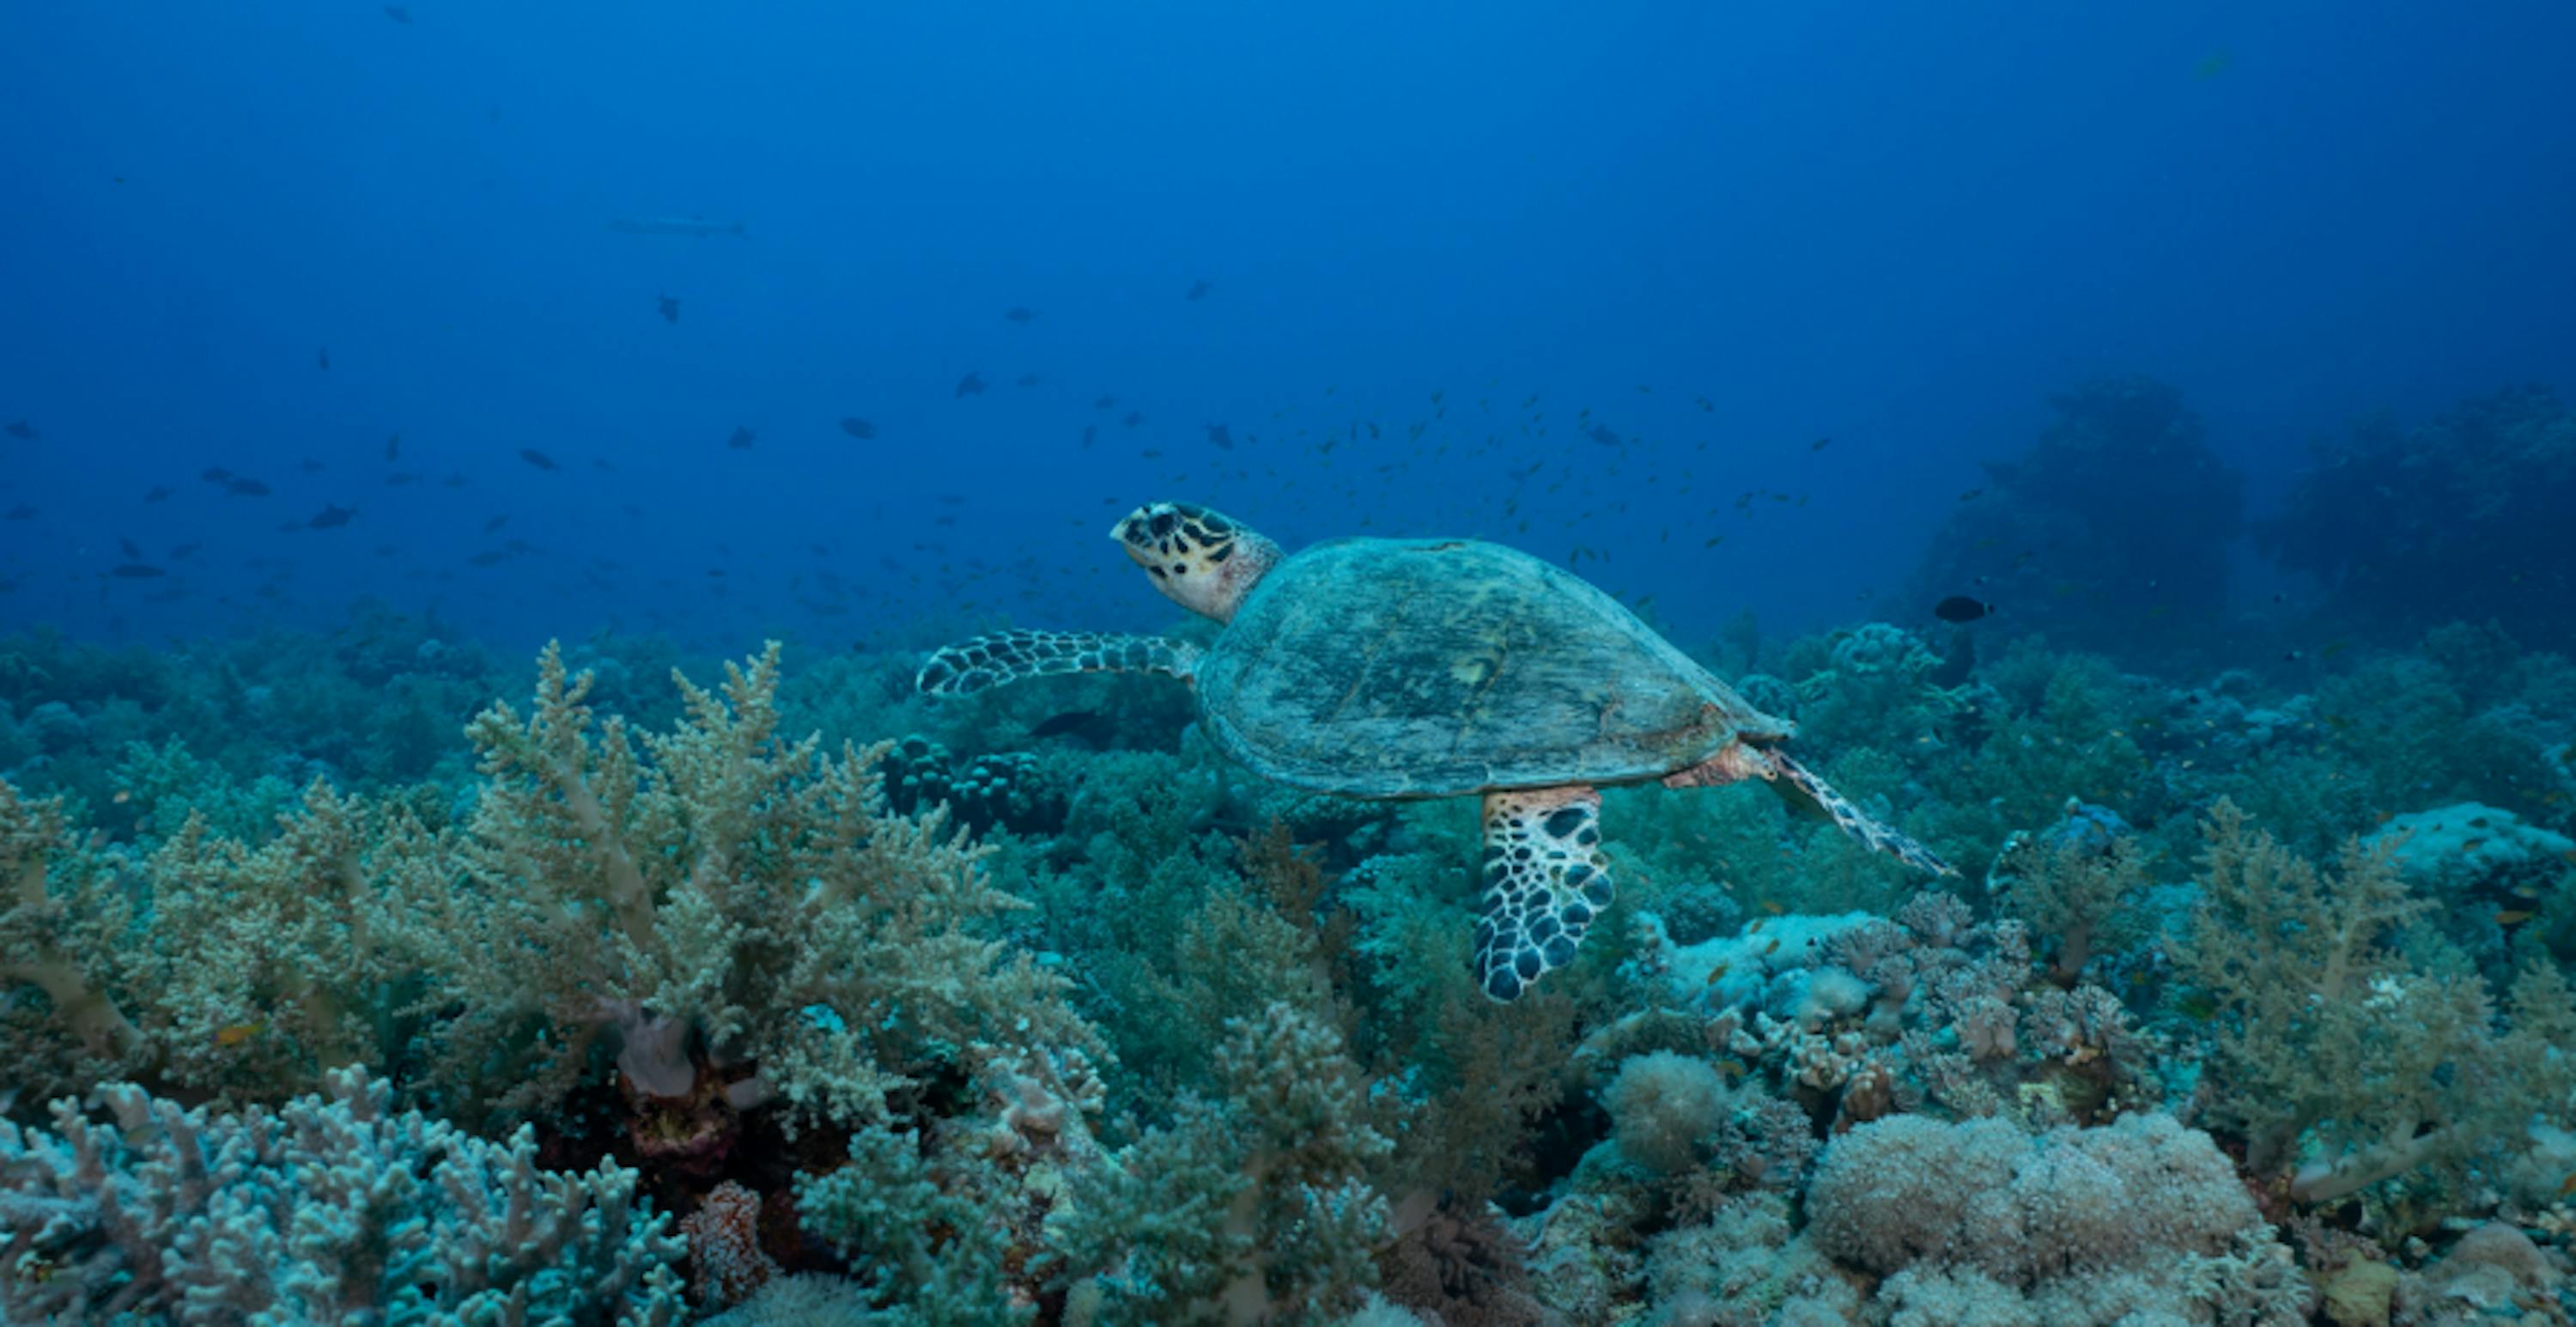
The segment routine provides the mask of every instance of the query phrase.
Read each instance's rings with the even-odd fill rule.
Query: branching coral
[[[219,1116],[152,1097],[133,1085],[111,1085],[101,1094],[115,1124],[95,1123],[68,1097],[55,1103],[53,1134],[0,1127],[0,1313],[16,1321],[110,1321],[127,1312],[180,1323],[379,1321],[537,1321],[662,1324],[679,1321],[678,1242],[636,1197],[638,1175],[607,1162],[587,1176],[539,1171],[532,1131],[523,1128],[505,1145],[490,1144],[417,1114],[392,1112],[389,1087],[352,1069],[328,1075],[328,1097],[301,1097],[278,1109]]]
[[[732,668],[721,697],[681,682],[687,715],[673,732],[634,739],[620,719],[593,722],[583,678],[568,677],[556,649],[541,659],[537,708],[524,719],[506,705],[488,710],[471,728],[488,780],[451,871],[423,873],[415,885],[413,942],[444,982],[424,1004],[455,1014],[436,1029],[438,1081],[460,1099],[522,1112],[560,1098],[584,1069],[593,1040],[615,1031],[620,1070],[650,1097],[687,1097],[705,1072],[758,1078],[728,1091],[735,1106],[782,1098],[791,1122],[826,1118],[857,1125],[885,1118],[886,1096],[933,1072],[967,1075],[1006,1050],[1070,1082],[1085,1075],[1098,1038],[1062,1001],[1066,981],[979,928],[1019,902],[989,886],[977,850],[933,815],[915,820],[888,813],[874,772],[883,747],[825,755],[817,738],[789,743],[777,733],[775,645],[747,668]]]
[[[1336,1033],[1285,1003],[1273,1003],[1256,1016],[1235,1022],[1216,1054],[1217,1098],[1185,1097],[1170,1126],[1155,1129],[1119,1154],[1113,1167],[1079,1187],[1062,1236],[1067,1270],[1090,1283],[1077,1292],[1122,1308],[1116,1319],[1218,1319],[1235,1323],[1298,1320],[1352,1310],[1375,1277],[1372,1253],[1388,1236],[1388,1205],[1370,1179],[1393,1148]]]
[[[2250,827],[2234,806],[2222,802],[2211,814],[2191,932],[2171,945],[2181,974],[2210,1006],[2212,1053],[2208,1088],[2212,1118],[2247,1133],[2250,1163],[2258,1172],[2290,1171],[2288,1193],[2298,1201],[2328,1201],[2420,1168],[2455,1177],[2487,1151],[2521,1145],[2534,1112],[2566,1112],[2576,1083],[2576,1003],[2556,970],[2534,965],[2515,982],[2501,1020],[2476,976],[2417,970],[2391,945],[2396,930],[2423,916],[2428,904],[2408,894],[2387,851],[2348,846],[2335,872],[2325,873]]]

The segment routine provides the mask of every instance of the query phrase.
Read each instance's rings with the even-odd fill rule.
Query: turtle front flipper
[[[1957,875],[1957,871],[1923,845],[1899,831],[1867,815],[1812,772],[1777,750],[1759,753],[1773,769],[1769,782],[1794,808],[1828,819],[1869,849],[1893,856],[1915,869],[1939,876]]]
[[[916,688],[922,694],[946,696],[971,694],[1025,678],[1081,672],[1162,672],[1185,681],[1191,680],[1201,651],[1189,642],[1160,637],[1100,633],[1014,630],[988,634],[941,648],[930,655],[916,677]]]
[[[1569,964],[1590,924],[1613,898],[1613,889],[1599,845],[1600,793],[1587,785],[1489,793],[1483,798],[1483,901],[1475,935],[1474,972],[1483,991],[1495,1001],[1513,1001],[1549,970]]]

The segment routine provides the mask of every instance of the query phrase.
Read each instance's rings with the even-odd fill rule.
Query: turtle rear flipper
[[[919,693],[943,696],[971,694],[1025,678],[1081,672],[1161,672],[1190,682],[1201,651],[1189,642],[1160,637],[1101,633],[1015,630],[984,635],[938,649],[926,660],[915,681]]]
[[[1613,889],[1599,845],[1598,814],[1602,798],[1596,789],[1579,786],[1488,793],[1484,799],[1483,903],[1475,934],[1474,971],[1482,990],[1495,1001],[1512,1001],[1546,972],[1571,962],[1589,925],[1613,898]]]
[[[1912,838],[1866,814],[1812,772],[1777,750],[1760,753],[1772,768],[1768,782],[1794,809],[1829,820],[1868,848],[1893,856],[1915,869],[1939,876],[1957,875],[1958,871]]]

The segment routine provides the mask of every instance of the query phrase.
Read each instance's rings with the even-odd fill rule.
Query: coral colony
[[[2576,617],[2498,578],[2563,576],[2539,527],[2576,510],[2576,414],[2534,391],[2479,400],[2416,433],[2378,426],[2336,443],[2255,532],[2274,558],[2333,586],[2301,619],[2235,620],[2223,542],[2246,529],[2239,484],[2169,387],[2112,379],[2058,397],[2058,420],[1933,533],[1906,614],[1780,637],[1744,617],[1712,639],[1627,639],[1660,688],[1724,679],[1734,729],[1584,800],[1551,803],[1499,841],[1469,779],[1422,796],[1340,797],[1283,779],[1227,723],[1282,717],[1204,690],[1251,645],[1318,630],[1225,611],[1148,646],[1028,631],[965,648],[766,649],[718,667],[641,636],[546,648],[532,674],[427,620],[370,609],[333,631],[158,652],[21,632],[0,645],[0,1321],[21,1322],[1133,1323],[2011,1325],[2560,1323],[2576,1209]],[[1505,696],[1512,733],[1577,738],[1454,638],[1334,693]],[[1590,933],[1496,996],[1489,891],[1563,911],[1594,868],[1617,882],[1581,904]],[[1793,728],[1795,758],[1855,816],[1665,775]],[[1414,594],[1337,600],[1334,631],[1462,588],[1436,579]],[[925,697],[915,679],[1019,667],[1017,685]],[[1567,805],[1567,855],[1513,859]],[[1957,874],[1929,873],[1853,825],[1891,833]],[[1154,672],[1068,674],[1117,649]],[[2463,496],[2432,506],[2383,499],[2392,485]],[[1537,766],[1572,783],[1576,753],[1548,746]]]

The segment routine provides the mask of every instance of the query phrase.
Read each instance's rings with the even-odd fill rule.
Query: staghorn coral
[[[664,1324],[680,1321],[679,1279],[670,1266],[682,1247],[636,1194],[638,1174],[609,1163],[583,1176],[537,1170],[533,1131],[523,1128],[506,1144],[487,1143],[413,1112],[393,1113],[389,1086],[352,1069],[328,1074],[323,1095],[224,1116],[153,1097],[131,1084],[108,1085],[100,1094],[114,1124],[94,1122],[69,1098],[54,1103],[52,1134],[0,1124],[0,1315],[19,1321],[107,1321],[129,1313],[180,1323],[406,1321]]]
[[[470,728],[488,781],[455,848],[452,869],[418,874],[409,904],[420,920],[408,943],[442,982],[422,1006],[452,1012],[433,1031],[435,1082],[459,1104],[527,1113],[562,1098],[610,1033],[627,1083],[649,1098],[689,1098],[707,1073],[732,1082],[724,1096],[736,1109],[776,1099],[788,1126],[827,1120],[858,1126],[887,1117],[887,1097],[934,1073],[968,1074],[1006,1052],[1069,1083],[1085,1075],[1099,1038],[1062,1000],[1067,981],[985,931],[994,915],[1024,905],[991,887],[980,868],[985,853],[946,831],[938,813],[912,820],[888,812],[874,771],[884,747],[827,755],[816,738],[790,743],[777,732],[775,645],[747,667],[731,667],[721,697],[680,681],[686,716],[672,732],[635,738],[619,718],[596,723],[586,703],[587,679],[567,676],[558,649],[544,653],[533,714],[495,705]]]

